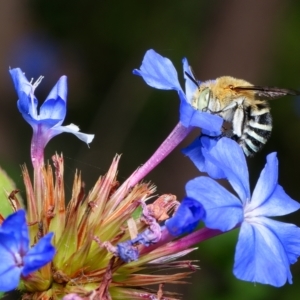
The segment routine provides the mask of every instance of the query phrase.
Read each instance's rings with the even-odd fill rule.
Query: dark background
[[[244,79],[255,84],[300,89],[300,1],[265,0],[261,1],[243,0],[209,1],[199,0],[147,1],[143,0],[89,1],[70,0],[28,1],[9,0],[0,2],[0,79],[1,101],[0,134],[0,163],[14,179],[18,186],[22,187],[20,164],[30,165],[29,150],[32,129],[23,120],[16,107],[17,98],[8,71],[8,67],[21,67],[28,78],[44,75],[44,80],[35,93],[42,103],[60,75],[67,74],[69,88],[67,117],[64,124],[75,123],[84,132],[97,134],[89,148],[72,135],[62,134],[51,141],[46,150],[46,157],[50,158],[55,151],[64,153],[66,165],[67,189],[70,193],[72,177],[76,168],[81,170],[88,190],[99,175],[105,173],[115,153],[123,153],[118,180],[123,180],[150,156],[178,122],[178,98],[175,92],[154,90],[146,85],[141,78],[132,75],[132,69],[140,67],[145,51],[151,48],[172,60],[181,76],[182,70],[181,59],[186,56],[200,80],[212,79],[224,75],[229,75]],[[237,233],[233,232],[200,244],[199,249],[192,257],[200,260],[201,270],[192,276],[192,284],[181,288],[176,285],[176,290],[184,294],[184,299],[297,299],[300,293],[300,264],[293,265],[294,284],[279,289],[240,281],[233,277],[232,268]],[[253,187],[265,162],[266,154],[277,150],[280,164],[280,182],[291,197],[300,200],[299,182],[300,124],[300,101],[295,98],[287,97],[271,103],[274,126],[272,137],[264,149],[254,158],[248,160]],[[184,183],[200,174],[191,162],[177,149],[146,178],[158,186],[158,193],[174,193],[181,199],[184,195]],[[300,212],[284,220],[300,224]],[[191,141],[191,137],[180,146],[185,146]]]

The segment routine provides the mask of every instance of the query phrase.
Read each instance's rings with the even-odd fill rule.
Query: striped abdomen
[[[270,113],[269,108],[266,104],[260,103],[256,109],[249,107],[246,116],[242,136],[237,139],[238,142],[247,156],[253,156],[257,152],[263,147],[270,137],[272,128],[272,118]]]

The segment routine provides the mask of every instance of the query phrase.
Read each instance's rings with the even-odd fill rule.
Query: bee
[[[198,87],[192,98],[192,105],[195,109],[218,115],[231,124],[231,129],[226,131],[221,135],[229,137],[237,141],[242,148],[246,156],[252,156],[261,149],[270,137],[272,129],[272,119],[268,100],[273,100],[288,95],[297,96],[300,92],[288,89],[284,89],[273,87],[256,86],[244,80],[228,76],[219,77],[215,80],[211,80],[199,83],[189,74],[185,72],[188,78],[192,80]]]

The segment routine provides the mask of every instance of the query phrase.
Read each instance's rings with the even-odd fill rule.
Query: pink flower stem
[[[44,165],[44,154],[45,142],[43,137],[42,134],[40,126],[38,126],[36,130],[37,131],[34,131],[31,143],[31,159],[34,170],[34,192],[35,200],[37,208],[38,218],[39,220],[41,217],[40,213],[41,214],[43,202],[43,190],[42,169]]]
[[[179,122],[167,138],[145,164],[140,167],[137,171],[134,172],[130,178],[129,185],[132,187],[138,183],[141,180],[161,162],[164,158],[168,156],[168,155],[191,131],[194,127],[185,127]]]
[[[169,255],[173,253],[177,253],[184,250],[188,249],[188,248],[201,242],[208,239],[224,233],[220,230],[207,228],[205,227],[200,229],[177,240],[173,241],[174,236],[170,235],[165,226],[162,232],[162,236],[159,242],[149,247],[143,247],[140,251],[140,255],[148,253],[158,248],[158,247],[162,247],[161,251],[163,251],[164,255]]]
[[[31,159],[34,169],[40,169],[44,164],[44,156],[45,142],[45,138],[44,138],[41,126],[37,126],[33,132],[33,134],[31,142]]]
[[[204,227],[190,234],[189,234],[178,240],[174,241],[173,245],[174,247],[175,252],[178,252],[187,249],[187,248],[197,244],[206,240],[224,233],[224,232],[221,231],[216,229],[212,229],[205,227]]]

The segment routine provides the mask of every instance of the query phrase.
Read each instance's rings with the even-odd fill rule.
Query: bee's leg
[[[232,123],[230,122],[224,121],[221,129],[221,133],[222,137],[226,137],[231,138],[233,134],[233,132]]]
[[[222,138],[222,137],[226,137],[238,142],[240,138],[238,135],[234,134],[232,129],[225,129],[225,127],[221,134],[216,136],[212,136],[207,134],[201,134],[199,138],[204,137],[202,136],[208,137],[212,139],[218,140]]]
[[[222,137],[225,137],[233,139],[233,137],[236,135],[234,134],[232,129],[224,129],[222,132]]]
[[[228,110],[232,110],[234,111],[238,108],[239,104],[239,103],[234,101],[234,102],[231,103],[222,109],[218,111],[210,112],[213,114],[219,114]]]
[[[230,138],[235,141],[238,142],[240,138],[241,137],[236,136],[238,135],[233,134]]]
[[[203,112],[208,112],[212,114],[219,114],[226,111],[230,109],[236,110],[236,108],[237,108],[239,104],[236,102],[232,102],[232,103],[222,109],[217,111],[213,111],[207,107],[202,109]]]
[[[235,110],[232,122],[233,134],[239,137],[241,137],[243,133],[245,121],[246,116],[242,105],[239,105]]]
[[[201,136],[200,134],[199,138],[204,137],[208,137],[209,138],[218,140],[223,137],[223,133],[220,134],[216,136],[212,136],[208,134],[205,134],[201,133]]]
[[[206,107],[202,109],[202,112],[207,112],[212,114],[216,114],[217,113],[213,111],[207,107]]]
[[[221,129],[221,133],[218,135],[212,135],[201,133],[200,137],[204,136],[209,138],[218,140],[219,139],[223,137],[227,137],[231,138],[231,137],[233,134],[232,127],[228,128],[229,124],[231,127],[231,123],[229,123],[225,121],[223,124]]]

